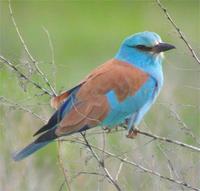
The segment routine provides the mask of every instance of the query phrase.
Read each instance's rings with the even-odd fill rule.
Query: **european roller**
[[[155,101],[163,85],[163,73],[162,68],[163,56],[163,52],[175,48],[174,46],[163,42],[162,41],[159,35],[153,32],[140,32],[126,38],[121,45],[117,53],[114,57],[95,69],[83,80],[77,85],[71,89],[52,99],[52,106],[57,109],[55,112],[46,124],[35,133],[34,136],[39,136],[36,140],[27,146],[13,157],[16,161],[23,159],[54,140],[59,137],[65,136],[80,132],[99,126],[106,127],[110,129],[122,123],[126,122],[128,127],[128,133],[127,137],[132,138],[137,131],[135,129],[140,123],[144,116]]]

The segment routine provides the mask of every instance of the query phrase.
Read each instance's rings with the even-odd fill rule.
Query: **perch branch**
[[[145,131],[137,130],[137,133],[148,137],[153,138],[153,140],[156,140],[169,143],[177,145],[187,149],[189,149],[193,151],[200,152],[200,148],[189,144],[183,143],[183,142],[171,139],[170,139],[166,137],[159,136],[152,133],[150,133]],[[123,125],[119,126],[123,129],[121,129],[114,132],[120,132],[123,131],[127,128],[126,125]],[[96,132],[98,133],[92,133],[88,135],[91,135],[101,134],[104,132],[100,131]],[[111,131],[110,133],[115,133],[113,132],[115,131]]]
[[[170,139],[165,137],[158,136],[154,134],[153,134],[143,131],[138,130],[138,133],[152,138],[156,140],[167,142],[173,144],[175,144],[182,147],[195,151],[200,152],[200,148],[198,147],[194,147],[196,146],[191,145],[175,140]]]

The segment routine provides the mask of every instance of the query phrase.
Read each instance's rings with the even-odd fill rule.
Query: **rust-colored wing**
[[[59,95],[52,98],[51,99],[50,104],[52,108],[57,109],[58,109],[61,104],[65,101],[70,94],[69,95],[68,91],[65,91],[63,92]]]
[[[73,90],[74,90],[79,87],[84,83],[82,82],[80,83],[76,86],[69,90],[67,90],[63,92],[59,95],[52,98],[51,99],[50,104],[52,108],[57,109],[58,109],[61,104],[67,99]]]
[[[81,82],[81,86],[76,95],[76,103],[73,103],[73,107],[69,112],[62,120],[56,130],[56,134],[59,136],[79,131],[83,128],[88,127],[92,127],[96,126],[102,122],[106,117],[110,110],[109,101],[106,96],[108,92],[113,90],[117,97],[119,102],[123,102],[128,96],[133,96],[141,86],[145,83],[149,76],[148,74],[137,68],[125,62],[120,61],[112,59],[99,67],[95,70]]]

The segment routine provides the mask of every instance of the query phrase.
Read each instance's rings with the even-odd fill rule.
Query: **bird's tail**
[[[15,154],[14,154],[13,158],[15,161],[19,161],[27,157],[35,152],[45,146],[51,142],[58,137],[57,136],[55,133],[55,129],[56,128],[52,129],[46,132],[39,137],[33,142],[27,146],[19,152]]]

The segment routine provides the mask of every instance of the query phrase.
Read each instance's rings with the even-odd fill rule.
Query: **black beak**
[[[156,45],[153,47],[153,52],[158,53],[167,51],[173,49],[177,48],[176,47],[170,44],[166,43],[160,43]]]

